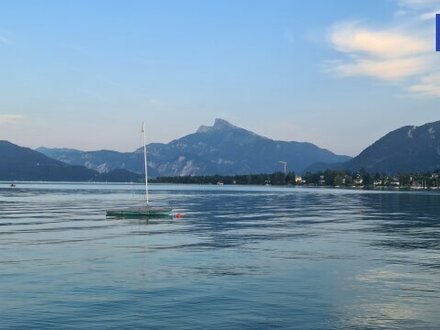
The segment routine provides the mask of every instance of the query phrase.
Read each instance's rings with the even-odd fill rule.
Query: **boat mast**
[[[147,206],[149,203],[148,184],[147,162],[146,140],[145,133],[144,122],[142,122],[142,127],[143,143],[144,161],[144,165],[145,183],[145,192]]]

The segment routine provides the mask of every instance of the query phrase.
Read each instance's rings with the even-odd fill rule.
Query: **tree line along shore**
[[[320,172],[312,173],[308,172],[301,176],[297,175],[293,172],[284,173],[280,172],[243,175],[225,176],[221,175],[203,176],[168,176],[152,178],[148,182],[155,183],[194,184],[241,185],[272,185],[283,186],[287,185],[306,186],[329,187],[352,187],[375,188],[398,188],[421,189],[439,189],[440,185],[440,170],[422,173],[403,173],[392,175],[384,173],[370,173],[364,170],[354,172],[342,170],[328,170]]]

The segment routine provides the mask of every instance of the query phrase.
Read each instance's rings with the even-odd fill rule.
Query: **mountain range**
[[[405,126],[395,130],[387,134],[362,151],[359,155],[344,164],[343,167],[352,170],[358,170],[362,168],[370,172],[384,172],[388,173],[411,172],[419,172],[430,171],[440,169],[440,121],[429,123],[420,126]]]
[[[386,173],[390,174],[431,171],[440,169],[440,121],[417,126],[405,126],[390,132],[376,141],[365,149],[357,156],[346,162],[329,164],[330,163],[316,163],[305,169],[310,172],[314,172],[323,171],[327,169],[336,170],[343,170],[358,171],[363,169],[371,173]]]
[[[50,158],[34,150],[16,145],[7,141],[0,141],[0,180],[59,181],[139,181],[141,176],[127,171],[118,169],[104,174],[83,166],[75,165],[69,165],[60,161]]]
[[[300,173],[307,171],[314,172],[327,169],[344,169],[354,171],[364,169],[370,172],[383,172],[392,174],[407,172],[422,172],[440,169],[440,121],[418,126],[404,126],[387,134],[362,151],[359,155],[353,158],[337,155],[308,142],[278,141],[261,136],[242,128],[237,127],[221,119],[217,119],[213,126],[201,126],[196,132],[167,143],[152,143],[147,146],[149,175],[154,176],[218,175],[232,175],[262,173],[270,173],[283,170],[283,162],[287,162],[289,171]],[[53,149],[41,147],[37,151],[15,145],[7,141],[0,141],[0,180],[107,181],[140,181],[143,173],[143,156],[142,149],[123,153],[109,150],[91,151],[83,151],[71,149]]]
[[[202,126],[194,133],[172,141],[166,144],[162,143],[152,143],[147,146],[148,154],[148,168],[150,176],[176,176],[199,175],[228,175],[262,173],[270,173],[283,170],[283,166],[280,161],[287,162],[287,169],[300,173],[309,166],[317,162],[334,163],[347,161],[351,157],[337,155],[328,150],[320,148],[313,144],[305,142],[283,141],[272,140],[231,124],[223,119],[216,119],[213,126]],[[123,153],[105,150],[88,152],[70,149],[52,149],[40,147],[36,150],[47,156],[72,165],[81,165],[99,172],[104,173],[116,169],[124,169],[137,173],[143,173],[143,159],[142,148],[130,153]]]

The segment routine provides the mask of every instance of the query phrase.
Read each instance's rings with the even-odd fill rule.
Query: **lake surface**
[[[11,329],[166,329],[440,329],[440,194],[435,192],[386,192],[325,189],[223,186],[152,185],[150,198],[155,202],[169,204],[184,217],[149,221],[105,218],[105,209],[138,205],[142,197],[142,185],[20,183],[13,189],[0,182],[0,328]]]

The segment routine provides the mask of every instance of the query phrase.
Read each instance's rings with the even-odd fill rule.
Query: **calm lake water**
[[[137,205],[142,198],[142,185],[56,184],[20,183],[13,189],[0,182],[0,329],[123,329],[132,328],[165,329],[440,329],[440,192],[385,192],[298,188],[152,185],[151,200],[160,203],[167,203],[184,216],[180,219],[146,220],[107,219],[104,209]]]

